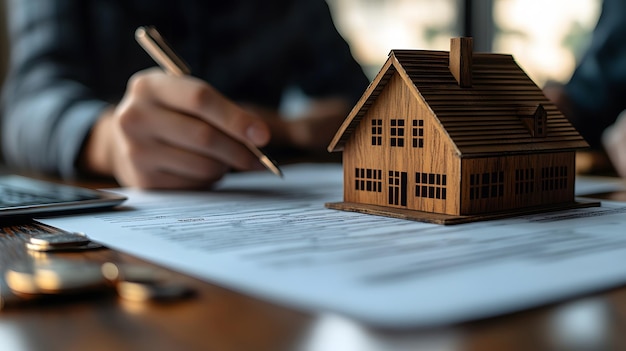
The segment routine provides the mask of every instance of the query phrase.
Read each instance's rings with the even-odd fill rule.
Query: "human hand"
[[[277,148],[294,149],[315,154],[328,154],[326,148],[348,114],[350,107],[346,100],[341,98],[312,99],[302,113],[294,116],[280,116],[276,111],[261,108],[257,106],[244,106],[247,110],[256,115],[263,116],[271,131],[272,139],[269,146]]]
[[[614,167],[617,172],[621,177],[626,178],[626,111],[623,111],[617,118],[615,123],[604,131],[602,138],[602,142],[606,152]]]
[[[258,146],[266,144],[270,138],[269,128],[261,119],[233,103],[204,81],[189,76],[179,77],[168,75],[158,69],[149,69],[137,73],[130,79],[123,99],[115,108],[106,112],[96,124],[81,156],[81,163],[86,171],[113,176],[122,186],[134,186],[144,188],[204,188],[213,184],[231,169],[244,170],[263,169],[262,165],[243,143],[247,141]]]

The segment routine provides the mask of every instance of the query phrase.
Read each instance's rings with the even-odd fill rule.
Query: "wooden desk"
[[[130,303],[110,294],[70,298],[61,301],[7,309],[0,312],[0,350],[200,350],[417,350],[605,350],[626,348],[626,337],[621,326],[626,325],[626,287],[510,315],[448,327],[425,330],[382,330],[371,328],[339,316],[311,314],[287,309],[178,274],[176,278],[185,281],[197,290],[197,296],[186,300],[169,303]],[[24,236],[19,227],[3,227],[0,237],[0,266],[4,269],[8,262],[21,259],[28,255],[23,247]],[[108,249],[79,253],[62,254],[69,259],[123,262],[138,262],[133,258]]]
[[[79,350],[256,350],[350,351],[403,350],[611,350],[626,349],[626,334],[621,326],[626,326],[626,286],[514,314],[457,325],[430,329],[388,330],[375,329],[339,316],[296,311],[259,300],[176,273],[177,277],[195,288],[198,294],[190,299],[169,303],[131,303],[119,299],[113,294],[70,298],[52,303],[32,305],[0,311],[0,350],[22,351]],[[22,259],[28,255],[23,244],[26,237],[23,226],[4,226],[0,231],[0,270],[4,270],[9,262]],[[87,252],[61,254],[68,259],[122,262],[139,262],[135,258],[107,249]]]

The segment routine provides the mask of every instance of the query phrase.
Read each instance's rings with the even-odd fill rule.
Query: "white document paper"
[[[45,223],[68,230],[85,232],[93,239],[111,247],[208,281],[277,303],[310,311],[340,313],[377,326],[398,327],[429,326],[458,322],[510,312],[626,283],[626,205],[604,202],[602,207],[548,213],[501,220],[446,226],[325,209],[324,202],[342,201],[342,171],[339,165],[301,165],[284,168],[286,178],[280,179],[266,172],[229,175],[214,192],[160,192],[120,189],[129,199],[121,211],[43,219]]]

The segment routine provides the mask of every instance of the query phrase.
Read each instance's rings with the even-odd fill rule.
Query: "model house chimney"
[[[473,44],[473,39],[470,37],[464,37],[460,38],[451,38],[449,58],[449,68],[461,88],[467,88],[472,86],[472,66]]]

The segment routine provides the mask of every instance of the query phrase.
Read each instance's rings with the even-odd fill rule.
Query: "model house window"
[[[474,200],[498,197],[502,197],[504,192],[504,174],[502,170],[498,172],[492,172],[477,174],[470,174],[470,200]]]
[[[355,168],[355,190],[375,192],[382,192],[382,170],[359,168]]]
[[[378,145],[382,145],[382,119],[372,119],[371,123],[372,139],[372,145],[376,146]]]
[[[546,115],[545,114],[539,118],[537,118],[536,123],[536,136],[543,137],[545,137],[546,136],[545,129]]]
[[[542,184],[542,191],[549,191],[566,189],[567,187],[568,170],[566,166],[555,166],[553,167],[546,167],[542,168],[541,180]]]
[[[518,195],[529,194],[534,192],[534,182],[535,178],[534,169],[531,168],[527,169],[517,169],[515,172],[515,194]]]
[[[404,147],[405,131],[405,123],[403,119],[390,119],[391,126],[390,131],[390,145],[393,147]]]
[[[423,148],[424,142],[424,120],[420,119],[421,120],[413,120],[412,123],[412,146],[415,148]]]
[[[445,174],[421,173],[417,172],[415,176],[416,181],[415,194],[416,197],[424,197],[434,199],[446,199],[446,188],[447,178]]]

